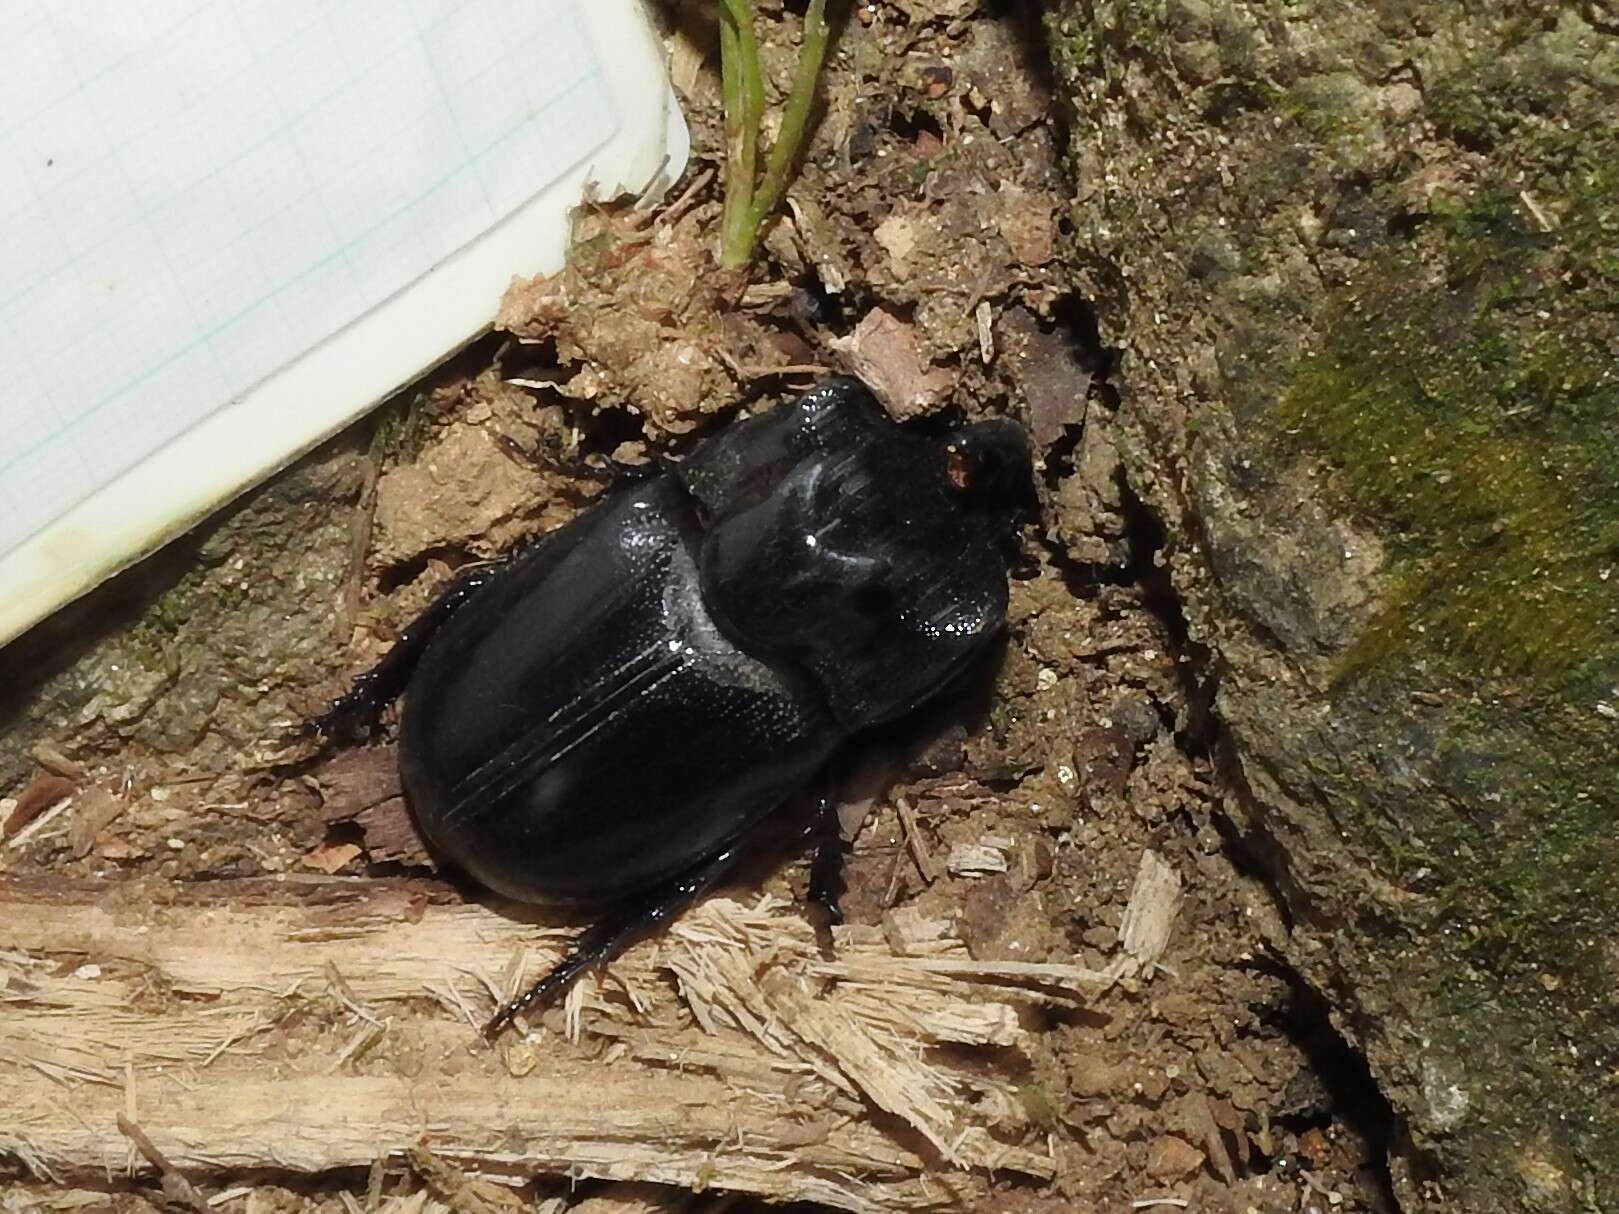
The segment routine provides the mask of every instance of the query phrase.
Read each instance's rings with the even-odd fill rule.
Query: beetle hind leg
[[[847,846],[842,836],[837,797],[827,790],[822,792],[809,834],[814,843],[806,898],[811,906],[818,909],[821,921],[817,926],[826,928],[823,946],[830,946],[830,928],[844,922],[839,900],[845,891],[844,868]]]
[[[492,1042],[519,1015],[531,1008],[546,1006],[562,995],[587,968],[613,960],[637,939],[668,924],[729,873],[742,851],[742,845],[735,841],[645,899],[618,908],[577,936],[563,959],[522,994],[503,1005],[483,1028],[483,1036]]]

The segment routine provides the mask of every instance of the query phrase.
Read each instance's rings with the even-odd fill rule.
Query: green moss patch
[[[1377,713],[1392,738],[1417,738],[1405,725],[1410,695],[1443,691],[1428,791],[1416,800],[1384,805],[1381,791],[1350,779],[1333,800],[1383,852],[1379,863],[1394,881],[1418,893],[1422,936],[1447,942],[1418,979],[1441,1018],[1429,1023],[1435,1040],[1454,1056],[1488,1060],[1494,1087],[1472,1093],[1504,1159],[1542,1132],[1549,1110],[1619,1072],[1614,925],[1619,919],[1619,478],[1619,135],[1607,127],[1563,132],[1525,148],[1520,171],[1434,206],[1406,245],[1382,251],[1319,312],[1320,350],[1295,364],[1289,386],[1270,419],[1277,447],[1328,464],[1337,493],[1384,538],[1390,557],[1382,610],[1340,662],[1337,696],[1342,711]],[[1582,1160],[1612,1185],[1619,1131],[1612,1105],[1561,1116],[1562,1138],[1540,1144],[1549,1159]]]
[[[1415,651],[1437,652],[1481,674],[1528,677],[1540,686],[1600,695],[1619,673],[1619,263],[1619,140],[1570,140],[1531,186],[1485,189],[1434,214],[1435,236],[1380,261],[1359,286],[1331,303],[1324,325],[1326,348],[1301,363],[1274,420],[1291,442],[1328,458],[1356,507],[1376,517],[1394,541],[1394,587],[1382,616],[1347,659],[1348,673]]]

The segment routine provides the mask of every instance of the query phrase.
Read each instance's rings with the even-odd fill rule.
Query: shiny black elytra
[[[607,907],[553,971],[496,1014],[484,1031],[492,1037],[528,1006],[556,997],[585,967],[613,956],[638,934],[665,923],[724,876],[750,844],[781,830],[772,813],[813,780],[850,737],[908,713],[944,686],[1003,629],[1007,604],[1006,540],[1029,481],[1029,441],[1016,422],[991,420],[936,439],[894,424],[857,380],[827,379],[793,404],[729,426],[668,472],[617,489],[578,518],[499,561],[464,574],[404,632],[396,646],[313,726],[322,733],[374,722],[385,705],[407,691],[398,738],[402,778],[415,819],[436,853],[491,889],[521,902]],[[810,891],[836,922],[842,848],[829,796],[802,834],[819,838]]]

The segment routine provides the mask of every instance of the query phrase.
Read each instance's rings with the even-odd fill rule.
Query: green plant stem
[[[726,176],[723,213],[721,227],[722,249],[729,249],[733,242],[733,233],[739,230],[741,217],[747,207],[751,205],[752,180],[742,177],[740,151],[742,126],[744,121],[737,28],[721,13],[720,25],[722,93],[725,121],[726,147]]]
[[[828,42],[828,29],[825,17],[825,0],[811,0],[805,16],[803,40],[793,84],[784,111],[780,131],[768,154],[763,180],[751,204],[749,220],[753,233],[750,244],[757,239],[758,231],[780,203],[786,191],[795,159],[800,149],[814,101],[816,89]]]
[[[767,153],[760,173],[760,138],[765,98],[754,14],[755,0],[720,0],[721,75],[726,121],[727,156],[725,200],[721,228],[721,266],[738,270],[751,260],[763,227],[783,200],[806,133],[829,40],[824,0],[811,0],[805,16],[803,40],[791,90],[784,107],[780,133]]]
[[[764,107],[764,88],[751,0],[723,0],[726,13],[722,17],[722,86],[725,73],[726,50],[730,49],[733,69],[731,86],[726,89],[728,153],[729,168],[725,218],[722,225],[722,264],[744,265],[750,255],[754,238],[753,201],[757,177],[758,143]],[[731,264],[727,255],[733,250],[741,250],[740,260]],[[727,23],[731,33],[728,43],[725,37]]]

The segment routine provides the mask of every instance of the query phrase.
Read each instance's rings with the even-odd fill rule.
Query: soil
[[[558,280],[513,283],[490,338],[190,536],[0,653],[2,880],[117,882],[129,906],[215,881],[330,875],[442,888],[414,841],[383,750],[314,755],[289,732],[371,663],[457,568],[564,521],[600,492],[612,466],[677,452],[741,412],[766,408],[811,381],[803,367],[860,371],[898,417],[937,421],[1008,414],[1026,420],[1039,445],[1041,518],[1024,530],[1007,646],[981,688],[876,741],[857,810],[846,909],[852,924],[882,926],[898,908],[952,921],[975,959],[1105,965],[1119,953],[1123,915],[1146,851],[1168,862],[1185,891],[1166,949],[1150,972],[1115,985],[1082,1009],[1041,1012],[1024,1058],[981,1057],[1014,1083],[1020,1107],[1000,1132],[1053,1156],[1049,1182],[995,1174],[973,1202],[984,1210],[1392,1211],[1391,1111],[1320,1000],[1290,968],[1273,887],[1232,857],[1232,808],[1200,655],[1169,589],[1161,533],[1121,475],[1115,357],[1058,259],[1068,199],[1064,140],[1039,29],[1021,10],[966,0],[856,4],[830,55],[821,117],[789,206],[745,281],[714,268],[718,196],[700,177],[719,163],[722,144],[710,34],[697,11],[668,14],[670,47],[695,141],[691,201],[675,216],[595,208],[579,218],[577,257]],[[425,1208],[480,1209],[505,1199],[449,1183],[428,1164],[395,1158],[375,1191],[364,1174],[307,1175],[269,1165],[191,1176],[220,1209],[338,1211],[385,1201]],[[152,1179],[54,1182],[4,1152],[6,1210],[162,1206],[167,1199]],[[799,21],[793,6],[762,5],[766,69],[773,100],[789,81]],[[719,1208],[714,1199],[646,1185],[579,1193],[604,1209]],[[766,889],[795,897],[806,879],[799,862],[761,876]]]

